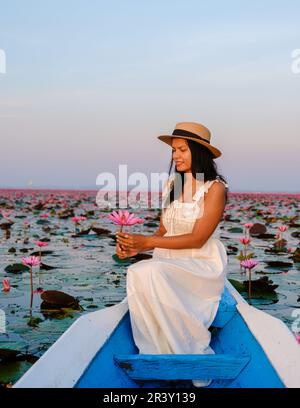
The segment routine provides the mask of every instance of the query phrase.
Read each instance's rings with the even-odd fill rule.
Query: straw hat
[[[209,130],[201,124],[193,122],[180,122],[176,124],[176,125],[172,135],[163,135],[159,136],[157,138],[171,146],[172,146],[172,140],[175,136],[175,138],[180,138],[192,140],[204,146],[210,150],[213,154],[215,158],[220,157],[222,154],[220,150],[210,144],[211,135]]]

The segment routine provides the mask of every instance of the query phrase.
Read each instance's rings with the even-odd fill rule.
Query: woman
[[[221,156],[221,152],[210,144],[210,131],[201,124],[190,122],[177,123],[172,135],[159,136],[159,139],[172,146],[172,158],[169,171],[169,176],[175,160],[177,170],[169,178],[163,192],[163,203],[170,201],[169,205],[162,210],[159,229],[152,237],[139,234],[117,233],[117,253],[119,257],[133,256],[142,251],[154,249],[152,259],[140,261],[130,266],[127,273],[127,297],[134,340],[141,354],[215,354],[209,345],[211,338],[209,328],[215,318],[225,283],[227,256],[224,245],[218,238],[217,227],[222,218],[227,199],[227,185],[223,177],[218,175],[214,159]],[[194,386],[201,387],[209,385],[212,381],[208,380],[192,380]],[[183,182],[178,189],[178,180]],[[202,180],[197,176],[202,174]]]

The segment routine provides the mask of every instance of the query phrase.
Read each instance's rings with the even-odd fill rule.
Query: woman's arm
[[[152,249],[156,247],[162,248],[175,249],[201,248],[213,233],[222,218],[225,206],[225,186],[221,183],[214,183],[206,194],[205,199],[203,216],[196,220],[193,229],[191,233],[168,237],[154,236],[150,236],[146,237],[146,245],[148,249]]]
[[[146,238],[159,237],[163,237],[166,233],[167,231],[165,227],[164,226],[162,219],[162,215],[161,214],[160,220],[160,224],[158,229],[155,233],[151,235],[146,237]],[[155,248],[156,247],[147,247],[146,250],[151,250]],[[150,242],[149,243],[150,245]]]
[[[187,234],[166,237],[159,235],[160,228],[154,235],[148,236],[140,234],[133,234],[117,233],[118,243],[127,248],[135,250],[144,251],[150,250],[155,248],[182,249],[201,248],[213,233],[222,218],[225,206],[225,187],[223,183],[214,183],[204,197],[204,209],[202,217],[198,218],[195,222],[192,232]],[[126,240],[125,235],[129,236]]]
[[[164,226],[162,219],[162,215],[161,214],[160,220],[160,224],[158,230],[151,236],[158,236],[162,237],[167,231],[165,227]]]

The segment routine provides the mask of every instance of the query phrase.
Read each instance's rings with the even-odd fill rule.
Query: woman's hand
[[[119,244],[117,244],[116,248],[116,252],[117,256],[121,259],[123,259],[137,255],[138,252],[136,251],[126,250],[126,251],[121,248]]]
[[[148,237],[141,234],[132,234],[121,232],[119,232],[115,235],[117,235],[117,243],[122,246],[122,247],[126,252],[127,250],[132,251],[141,252],[147,250],[149,245],[148,244]]]

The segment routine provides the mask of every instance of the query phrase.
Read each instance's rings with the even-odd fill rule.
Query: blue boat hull
[[[118,304],[84,315],[75,321],[67,330],[23,376],[14,386],[14,388],[146,388],[152,387],[195,388],[191,380],[213,380],[207,388],[265,388],[300,387],[299,373],[300,369],[300,349],[293,334],[282,321],[249,305],[227,280],[217,313],[211,327],[211,347],[216,354],[206,355],[161,354],[151,355],[140,354],[132,335],[130,316],[126,298]]]
[[[261,388],[265,387],[272,388],[280,388],[284,386],[258,342],[252,334],[242,318],[235,308],[234,314],[231,309],[231,319],[227,322],[220,322],[224,316],[225,311],[217,316],[213,325],[221,326],[225,323],[223,327],[213,330],[212,337],[211,346],[217,355],[244,355],[249,357],[249,361],[243,369],[235,379],[216,379],[206,388]],[[99,388],[112,387],[116,388],[143,387],[193,387],[191,380],[184,380],[174,383],[164,380],[133,380],[127,374],[114,360],[114,355],[119,354],[129,355],[138,354],[139,350],[135,345],[132,335],[129,312],[127,312],[118,325],[108,340],[97,354],[75,386],[81,388]],[[180,379],[180,371],[174,373],[174,378]],[[223,309],[229,303],[223,304]],[[225,296],[228,298],[228,291]],[[186,358],[183,354],[182,359]]]

